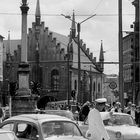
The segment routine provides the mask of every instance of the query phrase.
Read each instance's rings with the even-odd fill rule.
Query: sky
[[[103,48],[105,52],[104,55],[105,62],[118,62],[119,55],[118,50],[118,0],[40,0],[41,20],[45,22],[45,27],[48,27],[51,31],[68,36],[70,31],[71,21],[67,19],[60,14],[68,15],[72,15],[74,10],[76,16],[75,21],[79,23],[94,14],[96,14],[95,16],[86,21],[81,24],[81,29],[80,36],[83,41],[93,54],[93,57],[96,57],[97,61],[99,60],[99,53],[102,39],[103,43]],[[8,31],[10,31],[10,39],[21,39],[21,12],[20,8],[21,4],[21,0],[5,0],[1,1],[0,8],[0,33],[7,41],[8,35]],[[122,7],[122,19],[123,31],[133,31],[130,27],[131,24],[133,24],[135,17],[135,7],[130,3],[134,0],[123,0]],[[34,16],[36,8],[36,4],[37,0],[27,0],[29,8],[27,20],[28,24],[28,28],[32,28],[32,24],[35,20],[35,16]],[[118,74],[119,68],[119,64],[104,64],[104,74]]]

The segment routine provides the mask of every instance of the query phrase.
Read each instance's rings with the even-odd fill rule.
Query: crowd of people
[[[133,117],[136,122],[136,123],[140,128],[140,106],[137,106],[131,102],[129,102],[128,101],[127,106],[125,106],[122,110],[122,106],[121,103],[117,101],[112,103],[113,104],[108,104],[106,98],[98,98],[100,99],[96,99],[94,102],[90,102],[88,101],[83,104],[77,103],[75,104],[76,108],[75,111],[77,115],[77,119],[81,121],[84,121],[87,117],[89,113],[90,110],[94,108],[97,103],[99,104],[100,108],[99,107],[100,112],[106,111],[111,112],[120,112],[129,114]],[[64,110],[69,110],[73,112],[72,107],[67,105],[67,104],[60,105],[54,104],[56,105],[53,105],[51,109]]]
[[[113,102],[113,104],[108,104],[106,98],[99,98],[92,102],[87,101],[82,105],[78,103],[74,104],[75,106],[74,112],[73,112],[72,108],[72,104],[71,106],[66,105],[68,104],[58,105],[56,104],[52,106],[52,109],[63,110],[68,110],[77,114],[77,118],[75,118],[79,121],[84,121],[87,117],[88,119],[89,123],[89,129],[92,139],[104,140],[108,140],[110,139],[108,134],[104,126],[101,116],[100,112],[104,112],[113,113],[113,112],[126,113],[131,115],[135,121],[138,127],[140,127],[140,106],[137,106],[131,102],[128,102],[126,106],[122,108],[122,107],[121,103],[117,101],[118,102]],[[0,103],[0,122],[1,122],[5,119],[6,115],[6,109],[7,108],[3,109]],[[100,134],[100,135],[97,134],[101,133]],[[46,107],[45,109],[47,109]]]
[[[88,101],[83,104],[76,103],[75,106],[76,106],[75,111],[77,114],[77,119],[81,121],[84,121],[87,117],[91,109],[95,108],[95,107],[98,102],[99,106],[98,110],[101,112],[105,111],[112,112],[121,112],[129,114],[132,116],[138,126],[140,127],[140,106],[137,106],[131,102],[129,102],[128,101],[127,106],[126,106],[122,109],[121,103],[117,101],[118,102],[113,102],[112,105],[108,104],[107,103],[107,99],[105,98],[98,98],[100,99],[96,99],[94,103],[93,101],[92,103]],[[67,104],[64,105],[54,106],[53,105],[52,109],[63,110],[68,110],[72,111],[72,107],[71,106],[67,106]],[[1,123],[2,121],[7,115],[5,115],[6,109],[3,109],[0,103],[0,119]]]
[[[127,106],[123,107],[125,108],[120,108],[122,107],[120,102],[115,102],[111,105],[107,104],[107,102],[106,98],[98,98],[100,99],[96,99],[94,103],[91,103],[87,101],[81,108],[79,112],[79,120],[82,121],[87,117],[88,117],[89,130],[91,135],[91,139],[106,140],[110,140],[110,138],[104,126],[101,116],[100,112],[108,112],[110,116],[113,112],[125,113],[130,114],[133,118],[138,126],[140,127],[140,106],[137,106],[131,102],[128,102]],[[100,132],[100,136],[99,134]]]
[[[85,120],[85,119],[88,115],[89,111],[95,107],[95,103],[96,104],[98,103],[100,108],[99,109],[100,112],[108,111],[109,112],[117,112],[130,114],[133,118],[138,126],[140,127],[140,106],[137,106],[131,102],[128,102],[127,105],[128,106],[126,106],[122,109],[121,103],[117,101],[118,102],[113,102],[113,104],[111,105],[107,104],[107,102],[106,98],[102,98],[95,100],[95,102],[91,103],[88,101],[81,106],[77,104],[77,109],[79,116],[79,120],[81,121]]]

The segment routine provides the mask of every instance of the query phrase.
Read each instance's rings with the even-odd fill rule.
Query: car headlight
[[[116,132],[116,138],[121,138],[121,132]]]

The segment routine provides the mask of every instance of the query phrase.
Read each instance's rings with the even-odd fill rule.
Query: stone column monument
[[[22,14],[22,25],[21,42],[21,63],[19,65],[18,75],[19,81],[19,89],[18,89],[16,94],[12,99],[12,116],[16,115],[21,114],[33,113],[35,110],[36,101],[37,97],[32,95],[31,96],[31,92],[29,88],[29,65],[27,61],[27,13],[29,9],[27,2],[27,0],[22,0],[22,3],[20,7]]]

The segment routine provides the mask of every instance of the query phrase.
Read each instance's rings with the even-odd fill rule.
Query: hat
[[[121,103],[120,102],[116,102],[117,105],[121,105]]]
[[[106,103],[107,101],[107,99],[105,98],[99,98],[94,101],[97,103]]]

